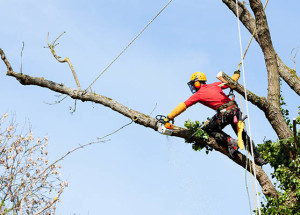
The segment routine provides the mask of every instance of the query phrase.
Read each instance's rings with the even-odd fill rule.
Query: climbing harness
[[[231,96],[231,100],[234,101],[235,99],[235,97],[234,92],[232,88],[230,88],[230,90],[227,96],[228,97],[230,98]]]
[[[104,70],[98,75],[84,91],[85,92],[87,92],[88,89],[103,75],[116,60],[129,48],[132,44],[150,25],[169,5],[173,0],[170,0],[154,17],[144,28],[140,31],[128,45],[118,54]]]

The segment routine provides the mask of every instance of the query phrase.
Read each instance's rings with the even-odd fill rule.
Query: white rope
[[[127,46],[118,54],[104,70],[97,76],[91,84],[87,87],[85,91],[91,87],[100,77],[101,76],[105,73],[112,64],[123,54],[136,39],[143,33],[156,18],[160,15],[173,0],[170,0],[156,15],[145,27],[141,30]]]
[[[255,179],[257,179],[256,174],[256,170],[255,165],[253,148],[252,141],[251,129],[250,118],[248,103],[247,95],[246,90],[247,89],[246,86],[245,75],[243,57],[243,53],[242,42],[240,25],[239,16],[238,0],[236,0],[237,21],[238,27],[239,37],[240,49],[242,68],[243,77],[244,87],[245,97],[246,103],[246,107],[248,118],[249,135],[250,139],[250,145],[252,157],[252,162],[254,175]],[[258,210],[259,215],[261,215],[260,206],[260,201],[258,193],[257,180],[255,180],[256,196],[257,200]]]
[[[247,175],[248,161],[249,155],[250,154],[246,153],[246,159],[245,174],[245,183],[248,199],[249,203],[250,215],[252,214],[252,208],[251,204],[249,191],[248,186],[247,179]]]

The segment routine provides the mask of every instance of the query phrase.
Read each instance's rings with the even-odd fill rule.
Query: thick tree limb
[[[291,89],[299,95],[300,95],[300,78],[297,76],[296,71],[290,68],[284,64],[277,54],[276,55],[276,59],[279,69],[280,78],[281,76],[285,82],[289,85]],[[238,4],[239,6],[239,18],[248,31],[252,34],[255,32],[256,27],[255,20],[252,15],[246,7],[245,5],[239,2]],[[225,5],[236,15],[236,5],[235,0],[222,0]],[[255,39],[258,43],[261,47],[261,43],[257,34],[256,32],[254,35]]]
[[[275,107],[274,105],[267,101],[265,97],[260,97],[250,91],[246,89],[247,98],[250,102],[256,106],[264,112],[266,117],[275,131],[279,138],[280,139],[284,139],[289,137],[293,135],[291,131],[286,124],[284,119],[279,108]],[[236,82],[223,72],[219,72],[218,77],[222,77],[223,81],[229,85],[233,86],[233,89],[245,98],[245,93],[244,86],[243,86]]]
[[[279,70],[277,64],[277,55],[275,51],[273,46],[269,29],[265,12],[262,4],[260,0],[249,0],[251,8],[254,13],[256,20],[257,34],[260,46],[264,55],[265,61],[268,77],[268,102],[274,106],[280,109],[280,89]]]
[[[2,59],[7,67],[7,75],[15,78],[23,85],[35,85],[41,87],[47,88],[53,91],[67,95],[74,99],[77,99],[83,101],[91,101],[105,106],[131,119],[136,123],[149,128],[156,130],[155,126],[156,120],[147,115],[131,109],[109,98],[95,93],[79,91],[43,78],[37,77],[33,77],[14,72],[8,61],[5,56],[4,52],[0,48],[0,54]],[[245,168],[246,164],[246,157],[238,151],[232,159],[229,154],[226,146],[217,143],[215,139],[211,138],[207,142],[202,142],[199,144],[207,144],[217,151],[218,151],[225,155],[231,159],[236,163],[244,168]],[[277,192],[272,183],[263,169],[256,165],[256,171],[257,179],[261,186],[263,191],[264,195],[273,197],[276,196]],[[172,135],[174,136],[199,142],[199,139],[195,139],[191,131],[183,128],[175,127],[174,131]],[[249,167],[248,169],[249,173],[250,171]]]

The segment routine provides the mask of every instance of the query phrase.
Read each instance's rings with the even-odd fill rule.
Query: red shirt
[[[200,103],[215,110],[220,106],[225,103],[231,101],[229,97],[224,93],[222,89],[225,89],[229,87],[226,85],[219,87],[218,85],[222,84],[222,82],[214,82],[216,83],[208,84],[202,84],[200,89],[187,100],[183,103],[185,103],[187,108],[199,102]]]

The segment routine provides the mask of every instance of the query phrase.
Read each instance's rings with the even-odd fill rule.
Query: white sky
[[[163,136],[149,129],[136,125],[132,125],[109,138],[108,142],[92,146],[77,152],[66,158],[62,163],[62,178],[69,181],[69,186],[62,196],[62,203],[58,205],[57,214],[107,214],[111,215],[128,214],[133,215],[142,214],[146,215],[161,214],[167,215],[196,214],[214,215],[225,214],[237,215],[250,213],[245,184],[245,171],[220,153],[212,152],[208,156],[203,152],[195,152],[181,139]],[[159,114],[168,114],[179,102],[183,102],[191,95],[186,84],[194,71],[201,71],[206,74],[209,82],[217,81],[216,74],[221,70],[229,74],[236,70],[240,57],[236,18],[221,1],[197,0],[181,1],[175,0],[111,68],[94,84],[93,89],[98,93],[109,97],[131,108],[147,114],[158,104],[152,116]],[[86,87],[153,17],[169,1],[163,0],[122,0],[100,1],[88,0],[84,1],[32,0],[1,0],[0,15],[1,19],[0,44],[15,71],[20,71],[20,53],[23,40],[25,44],[23,55],[23,72],[29,75],[42,77],[76,88],[75,83],[67,65],[56,62],[48,49],[44,49],[48,31],[52,41],[64,31],[68,32],[60,40],[56,51],[58,55],[70,58],[77,72],[82,88]],[[56,93],[34,86],[21,86],[15,79],[5,76],[6,67],[0,62],[0,83],[1,97],[0,114],[6,113],[15,114],[20,126],[29,119],[35,136],[48,136],[50,140],[49,150],[50,160],[54,160],[76,146],[90,142],[117,129],[131,120],[100,105],[78,102],[76,112],[71,116],[69,107],[75,105],[71,98],[58,105],[50,106],[44,103],[57,100]],[[266,9],[274,46],[278,54],[288,66],[294,67],[290,58],[291,49],[299,47],[300,17],[298,11],[300,4],[299,0],[271,1]],[[248,89],[261,96],[266,96],[266,71],[261,51],[254,40],[245,60],[246,81]],[[276,136],[261,111],[250,105],[251,129],[255,143],[262,143],[264,137],[275,140]],[[195,105],[176,119],[176,125],[182,126],[186,119],[203,121],[215,113],[200,105]],[[297,116],[297,107],[300,103],[299,97],[283,84],[284,94],[292,117]],[[242,27],[243,47],[247,45],[250,37],[249,33]]]

